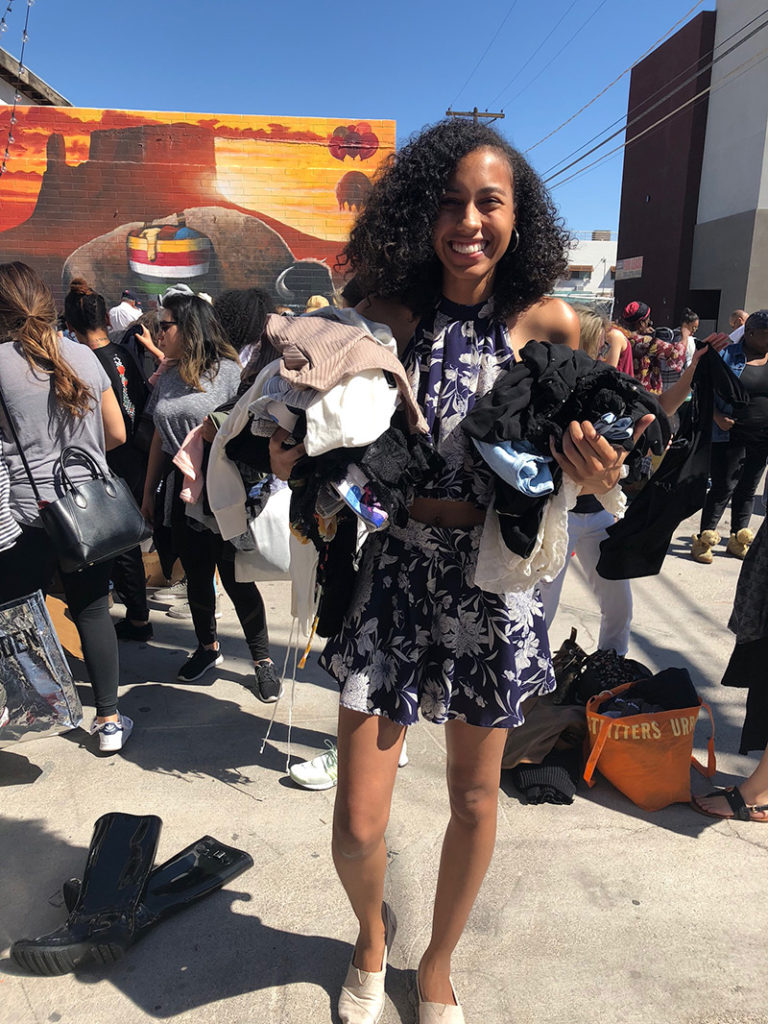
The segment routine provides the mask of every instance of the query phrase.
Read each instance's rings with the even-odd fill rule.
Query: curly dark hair
[[[356,220],[340,262],[343,267],[350,263],[364,292],[402,302],[420,316],[430,311],[438,301],[442,290],[442,268],[433,246],[433,231],[445,187],[459,160],[476,149],[488,147],[499,151],[508,159],[513,175],[516,223],[520,243],[513,252],[509,248],[497,265],[494,281],[495,312],[503,320],[542,298],[567,268],[565,253],[570,239],[543,183],[525,159],[490,127],[458,118],[438,122],[422,131],[397,153],[391,155],[379,173],[364,208]]]
[[[256,288],[234,289],[223,292],[213,302],[214,309],[229,340],[238,353],[248,344],[258,342],[262,335],[268,314],[274,310],[270,296],[263,290]]]

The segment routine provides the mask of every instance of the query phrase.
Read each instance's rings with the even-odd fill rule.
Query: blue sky
[[[399,144],[420,127],[443,116],[447,108],[505,110],[505,119],[495,126],[545,174],[588,140],[625,116],[629,82],[628,73],[578,117],[538,146],[541,140],[588,103],[675,25],[715,6],[714,0],[552,0],[488,0],[481,4],[465,0],[391,0],[386,4],[309,3],[304,0],[130,0],[36,0],[31,10],[24,63],[77,106],[221,113],[396,119]],[[552,192],[570,230],[617,229],[622,161],[620,152],[586,174]],[[26,0],[15,0],[0,46],[19,56]],[[9,1],[0,0],[0,15]]]

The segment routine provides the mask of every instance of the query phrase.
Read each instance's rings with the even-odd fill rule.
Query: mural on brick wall
[[[171,283],[182,281],[213,296],[228,288],[261,287],[277,302],[301,308],[311,294],[329,295],[344,278],[336,262],[356,213],[365,202],[374,172],[395,146],[394,121],[343,121],[325,118],[272,118],[31,107],[18,109],[7,170],[0,180],[0,253],[3,260],[21,259],[38,269],[60,299],[74,277],[83,277],[112,304],[127,287],[151,302]]]

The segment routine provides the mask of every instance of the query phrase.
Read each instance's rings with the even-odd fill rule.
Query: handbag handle
[[[711,778],[716,772],[716,758],[714,744],[715,725],[710,705],[702,701],[701,708],[706,710],[709,716],[711,727],[711,733],[707,745],[707,764],[706,768],[701,764],[695,756],[691,755],[691,764],[702,775],[707,778]]]
[[[32,474],[12,418],[1,389],[0,390],[0,404],[2,407],[9,426],[10,431],[33,491],[38,507],[41,508],[46,504],[42,499]]]
[[[601,722],[599,732],[585,765],[583,775],[584,779],[591,789],[595,784],[593,774],[608,737],[610,727],[613,720],[609,719],[605,719]]]
[[[76,460],[87,467],[90,471],[93,479],[101,479],[107,482],[107,477],[101,468],[87,451],[77,446],[67,446],[62,451],[59,461],[59,466],[61,475],[70,491],[75,491],[77,488],[72,482],[67,472],[66,467],[69,461]]]

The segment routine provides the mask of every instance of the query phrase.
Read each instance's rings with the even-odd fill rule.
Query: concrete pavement
[[[84,730],[0,751],[2,898],[0,902],[0,1019],[6,1024],[137,1024],[158,1019],[190,1024],[330,1023],[356,929],[328,853],[334,791],[314,793],[296,789],[285,776],[289,696],[280,701],[270,740],[260,753],[271,709],[258,703],[237,681],[249,665],[230,603],[222,597],[224,662],[219,672],[188,686],[173,681],[192,640],[191,626],[154,611],[155,641],[148,645],[122,643],[121,709],[135,719],[135,732],[123,754],[101,759]],[[507,779],[502,783],[498,839],[494,861],[455,957],[454,981],[470,1024],[768,1024],[766,948],[768,909],[760,897],[768,869],[768,827],[709,820],[680,804],[652,814],[639,810],[601,778],[592,791],[582,785],[573,806],[526,806]],[[64,921],[60,882],[81,872],[94,822],[108,810],[159,814],[164,822],[158,858],[163,859],[206,832],[251,852],[256,866],[225,890],[160,926],[115,966],[54,978],[23,977],[8,958],[8,945],[17,937],[44,934]],[[678,530],[661,576],[634,582],[635,614],[631,655],[653,667],[686,666],[715,713],[719,784],[739,779],[757,760],[736,755],[746,693],[718,685],[733,642],[726,628],[740,563],[719,551],[712,567],[696,565],[687,555],[693,520]],[[443,730],[423,723],[408,732],[410,765],[400,770],[389,830],[388,896],[400,920],[388,972],[384,1024],[416,1024],[414,970],[427,938],[441,839],[447,816]],[[292,751],[297,759],[313,756],[335,732],[337,690],[317,667],[315,652],[296,686]],[[585,649],[594,649],[598,630],[597,611],[576,563],[570,568],[552,637],[555,648],[574,624]],[[276,658],[282,658],[289,633],[287,584],[264,585]],[[696,733],[696,749],[703,756],[708,730],[703,717]],[[83,704],[90,705],[90,688],[82,685]],[[699,792],[709,784],[693,776]]]

